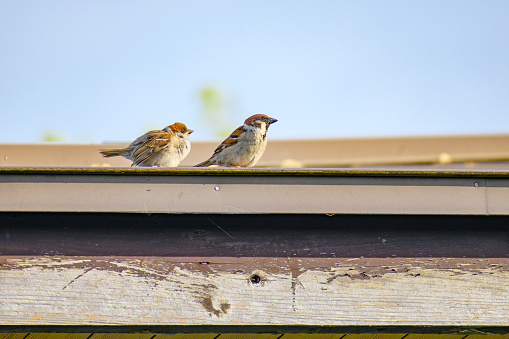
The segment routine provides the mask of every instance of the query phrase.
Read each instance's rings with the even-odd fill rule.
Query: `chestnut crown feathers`
[[[190,134],[194,132],[193,130],[189,130],[185,124],[178,122],[177,122],[173,124],[168,126],[168,127],[172,132],[176,133],[180,132],[181,133],[186,133]]]
[[[264,114],[256,114],[246,119],[244,123],[247,125],[253,125],[255,121],[262,121],[266,123],[269,125],[275,122],[277,122],[277,119],[272,118]]]

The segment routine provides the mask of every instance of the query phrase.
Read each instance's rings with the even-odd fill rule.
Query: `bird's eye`
[[[185,133],[185,131],[183,130],[179,131],[182,133]]]

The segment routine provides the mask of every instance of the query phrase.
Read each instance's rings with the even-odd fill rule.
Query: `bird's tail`
[[[214,164],[211,161],[210,163],[210,159],[207,159],[207,160],[198,164],[193,166],[194,167],[208,167]]]
[[[123,154],[123,150],[121,149],[102,149],[98,151],[104,156],[102,157],[107,157],[122,156]]]

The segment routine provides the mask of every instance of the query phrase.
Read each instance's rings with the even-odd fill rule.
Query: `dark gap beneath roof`
[[[104,256],[203,256],[262,257],[359,257],[374,258],[397,257],[461,257],[478,258],[509,257],[509,216],[355,215],[266,214],[262,215],[188,214],[133,214],[111,213],[17,213],[0,213],[0,255]]]

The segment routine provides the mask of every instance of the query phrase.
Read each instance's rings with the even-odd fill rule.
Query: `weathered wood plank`
[[[0,267],[0,325],[227,325],[394,326],[506,326],[509,312],[509,259],[376,258],[327,259],[297,258],[147,258],[140,260],[129,258],[66,258],[41,257],[37,258],[5,258]]]

